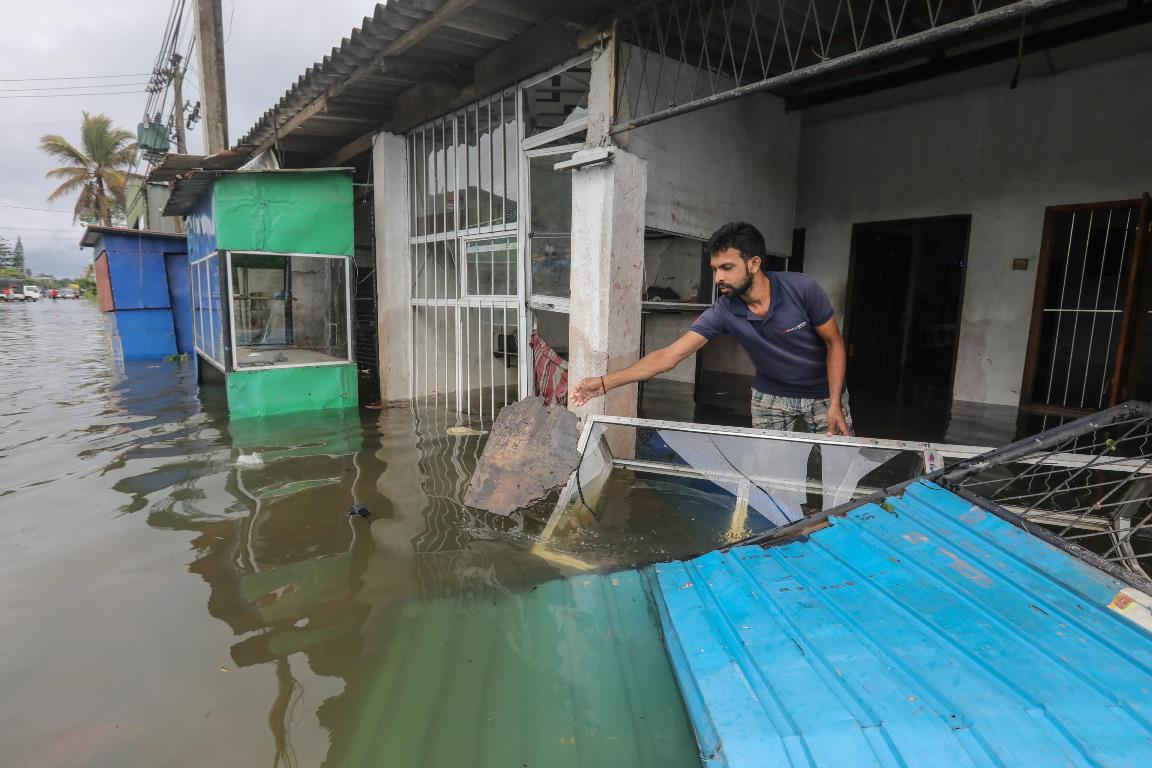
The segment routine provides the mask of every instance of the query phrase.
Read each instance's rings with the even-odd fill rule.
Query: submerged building
[[[1152,98],[1142,84],[1152,61],[1148,3],[1039,1],[962,4],[827,3],[817,0],[751,5],[680,0],[648,3],[398,2],[384,4],[302,77],[235,145],[239,156],[290,168],[354,166],[356,185],[356,355],[385,400],[420,399],[488,420],[502,404],[532,392],[531,366],[521,363],[535,332],[568,362],[571,380],[621,367],[680,334],[714,297],[700,242],[725,221],[746,219],[764,231],[778,267],[816,275],[837,308],[849,348],[849,385],[862,419],[873,402],[904,404],[906,431],[976,412],[1030,416],[1026,430],[1152,392],[1152,277],[1147,265]],[[752,370],[738,349],[720,339],[638,392],[626,387],[585,408],[627,415],[670,394],[705,408],[743,403]]]

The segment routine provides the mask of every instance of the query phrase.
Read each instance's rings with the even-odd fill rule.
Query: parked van
[[[25,285],[23,288],[23,293],[25,300],[36,301],[42,298],[41,290],[38,286],[32,285]]]

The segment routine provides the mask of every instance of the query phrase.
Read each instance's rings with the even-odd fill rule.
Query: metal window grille
[[[616,131],[626,130],[756,91],[784,88],[814,74],[877,58],[904,46],[927,44],[978,25],[1003,24],[1049,5],[1060,4],[1059,0],[943,2],[939,0],[664,0],[643,4],[619,20],[618,87],[615,98]]]
[[[1023,387],[1022,410],[1050,418],[1074,418],[1117,403],[1122,397],[1133,345],[1129,343],[1140,303],[1136,288],[1140,284],[1149,214],[1147,198],[1140,200],[1049,208],[1046,216]]]
[[[1152,474],[1152,403],[1130,401],[964,460],[924,476],[930,480],[1125,582],[1152,594]],[[901,483],[769,532],[741,540],[738,544],[770,544],[790,539],[826,519],[867,503],[879,503],[889,496],[899,494],[907,483]]]
[[[1115,572],[1118,568],[1142,578],[1152,576],[1152,404],[1131,401],[948,467],[933,479],[984,508],[1005,515],[1082,557]]]
[[[517,115],[516,90],[511,89],[473,103],[413,130],[408,136],[410,217],[411,305],[413,315],[412,382],[414,399],[490,421],[499,408],[517,398],[516,373],[507,369],[515,360],[513,337],[518,325],[520,301],[515,274],[519,270],[518,223],[520,122]],[[469,284],[465,261],[468,243],[485,236],[511,245],[511,264],[501,264],[502,295],[494,295],[496,272],[494,252],[484,276],[490,281],[487,292]]]

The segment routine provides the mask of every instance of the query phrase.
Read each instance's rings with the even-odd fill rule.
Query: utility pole
[[[207,154],[216,154],[228,149],[227,105],[226,95],[221,0],[196,0],[197,37],[198,41],[200,86],[204,108],[204,125],[205,147]]]
[[[187,154],[186,146],[185,117],[186,105],[183,98],[182,87],[184,72],[181,55],[174,52],[171,56],[171,63],[172,81],[174,96],[174,118],[176,137],[176,145],[178,154]]]

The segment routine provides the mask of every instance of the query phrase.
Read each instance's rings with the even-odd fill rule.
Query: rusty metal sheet
[[[543,398],[534,397],[503,407],[494,423],[464,500],[467,506],[506,516],[546,498],[549,493],[563,486],[579,462],[578,443],[580,428],[577,416],[562,406],[545,406]]]

